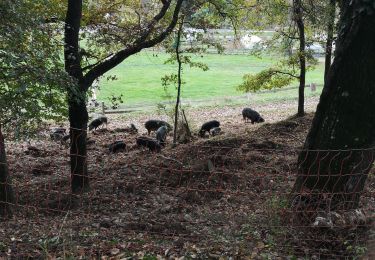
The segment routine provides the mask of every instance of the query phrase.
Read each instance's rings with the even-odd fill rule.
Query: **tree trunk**
[[[294,188],[294,195],[309,192],[324,194],[329,194],[329,201],[330,209],[339,208],[354,208],[358,206],[360,196],[363,191],[366,179],[374,161],[375,129],[375,23],[374,7],[358,0],[351,4],[345,3],[340,22],[335,59],[328,73],[327,78],[311,128],[304,145],[305,151],[301,152],[298,159],[298,175]],[[366,4],[373,12],[363,11]]]
[[[332,55],[332,47],[333,43],[334,27],[336,8],[336,0],[330,0],[328,7],[329,9],[328,14],[327,35],[326,45],[325,52],[325,63],[324,78],[324,82],[326,82],[327,75],[331,65]]]
[[[306,45],[305,40],[305,31],[302,12],[302,5],[301,0],[294,0],[293,2],[294,16],[295,21],[297,25],[299,37],[299,61],[300,67],[299,84],[298,107],[297,117],[298,116],[304,116],[304,97],[305,83],[306,69],[305,46]]]
[[[68,95],[69,115],[71,139],[71,183],[73,192],[80,192],[87,189],[89,179],[87,169],[86,133],[88,117],[85,101],[87,91],[94,81],[132,55],[137,53],[143,49],[155,46],[164,40],[173,30],[177,23],[183,0],[177,0],[171,19],[164,29],[154,35],[153,30],[159,26],[156,26],[169,12],[172,1],[162,1],[162,7],[150,22],[130,46],[125,46],[124,48],[98,63],[82,69],[81,58],[79,50],[79,39],[80,25],[82,17],[82,0],[68,0],[67,13],[66,11],[64,34],[64,52],[65,70],[76,82],[67,88]],[[84,76],[83,71],[87,71]]]
[[[70,76],[74,79],[76,84],[74,84],[68,87],[68,96],[69,114],[70,130],[71,146],[70,150],[71,168],[71,188],[73,193],[77,193],[82,192],[88,189],[89,181],[87,169],[87,155],[86,142],[88,115],[85,100],[88,87],[84,80],[81,65],[81,58],[79,54],[79,37],[80,25],[82,14],[82,0],[69,0],[65,23],[65,47],[64,51],[65,65],[65,69]]]
[[[70,149],[71,171],[71,188],[73,193],[78,193],[86,191],[89,187],[89,178],[87,168],[87,150],[86,146],[87,130],[88,114],[84,98],[85,92],[81,92],[78,97],[71,98],[69,101],[69,115],[70,129],[71,145]]]
[[[0,127],[0,217],[8,217],[12,215],[11,209],[11,205],[14,201],[14,197],[10,178],[7,164],[5,146],[4,138],[2,134],[1,128],[1,124]]]
[[[181,86],[181,82],[182,63],[180,57],[180,43],[183,26],[183,22],[184,20],[185,19],[181,18],[181,22],[179,27],[178,29],[176,43],[176,55],[178,66],[178,74],[177,81],[178,79],[177,86],[177,95],[175,109],[175,115],[173,143],[175,145],[177,142],[177,137],[178,117],[180,100]]]

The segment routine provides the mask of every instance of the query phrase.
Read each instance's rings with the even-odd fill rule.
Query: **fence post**
[[[316,90],[316,84],[314,83],[310,83],[310,88],[311,92],[315,92]]]
[[[102,114],[103,115],[105,115],[105,106],[104,102],[101,102]]]

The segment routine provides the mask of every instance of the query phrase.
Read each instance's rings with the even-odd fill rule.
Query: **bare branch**
[[[299,37],[293,36],[291,34],[287,34],[287,33],[281,30],[277,30],[275,31],[281,34],[281,35],[290,39],[295,40],[299,40]]]
[[[157,15],[153,18],[147,27],[147,28],[137,41],[138,42],[142,42],[146,40],[148,38],[155,26],[165,15],[170,6],[171,2],[171,0],[167,1],[168,0],[162,0],[163,5],[161,9]]]

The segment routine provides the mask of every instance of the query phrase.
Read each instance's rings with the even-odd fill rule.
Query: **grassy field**
[[[270,57],[260,59],[254,56],[244,55],[228,55],[208,54],[203,57],[198,56],[194,58],[197,61],[204,62],[209,66],[209,70],[205,72],[195,68],[185,67],[183,73],[183,80],[187,83],[183,85],[182,94],[182,99],[189,102],[203,105],[212,102],[241,102],[241,94],[243,99],[246,98],[242,93],[237,91],[235,86],[242,82],[242,76],[247,73],[255,73],[270,66],[277,59]],[[140,53],[129,58],[105,76],[114,75],[119,79],[112,81],[101,80],[100,89],[97,94],[98,99],[107,103],[109,99],[112,95],[123,95],[124,107],[151,105],[155,105],[159,102],[163,101],[165,93],[161,84],[161,77],[176,71],[176,65],[163,63],[169,56],[164,53],[147,51]],[[283,99],[292,99],[297,97],[297,90],[288,90],[284,91],[258,94],[251,94],[251,98],[255,101],[264,102]],[[308,72],[306,83],[314,82],[320,84],[323,82],[323,65],[320,63],[314,71]],[[175,95],[175,88],[172,86],[168,88],[171,94]],[[311,93],[307,90],[307,96],[319,94],[321,87],[317,92]],[[291,85],[298,85],[296,82]]]

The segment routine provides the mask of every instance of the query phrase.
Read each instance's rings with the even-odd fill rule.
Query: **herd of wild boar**
[[[149,136],[138,136],[136,139],[136,145],[139,147],[144,147],[154,152],[160,152],[163,147],[165,147],[168,133],[172,130],[172,126],[168,123],[162,120],[148,120],[144,125]],[[205,137],[207,133],[212,136],[218,135],[221,133],[220,122],[216,120],[212,120],[204,123],[197,134],[201,137]],[[261,123],[265,121],[258,112],[250,108],[243,108],[242,113],[243,119],[246,123],[250,120],[252,124],[257,123]],[[54,128],[50,134],[51,139],[57,141],[66,142],[70,139],[70,135],[66,133],[66,129],[61,127],[57,128]],[[99,116],[90,122],[88,126],[88,131],[95,131],[100,127],[105,125],[107,128],[108,120],[106,116]],[[120,140],[114,142],[109,145],[109,152],[114,153],[126,150],[126,143]],[[138,130],[133,123],[129,127],[122,130],[130,133],[137,134]],[[91,143],[95,141],[88,138],[86,143]],[[150,137],[151,132],[155,132],[155,137]]]

